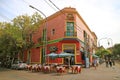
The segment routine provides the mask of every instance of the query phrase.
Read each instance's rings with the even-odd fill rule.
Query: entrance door
[[[70,57],[70,65],[74,65],[75,64],[75,60],[74,56],[72,57]],[[74,54],[74,50],[64,50],[64,52]],[[69,62],[69,58],[64,58],[64,64],[67,64],[67,66]]]
[[[75,49],[76,51],[75,46],[77,45],[73,44],[63,44],[63,52],[70,53],[75,55]],[[70,63],[70,65],[76,64],[75,63],[75,56],[71,57],[69,59],[67,58],[64,59],[64,63]]]

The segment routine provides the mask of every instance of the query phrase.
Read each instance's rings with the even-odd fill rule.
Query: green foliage
[[[10,35],[6,33],[6,34],[1,35],[0,40],[0,56],[3,56],[1,57],[6,56],[15,56],[15,53],[17,49],[15,42],[15,40],[12,36],[11,38],[11,35]]]
[[[24,15],[19,16],[13,19],[13,23],[15,27],[16,26],[20,28],[23,32],[21,33],[25,34],[29,34],[33,33],[36,29],[38,29],[39,26],[42,20],[42,17],[37,13],[33,14],[32,16]]]
[[[104,58],[105,55],[107,55],[111,54],[110,50],[107,50],[103,48],[101,48],[96,51],[96,55],[100,57],[100,58]]]
[[[29,48],[31,48],[33,45],[32,36],[36,30],[37,30],[39,26],[41,21],[42,21],[42,17],[37,13],[33,14],[32,16],[24,15],[16,17],[13,21],[14,26],[16,26],[20,28],[21,34],[21,38],[19,42],[17,43],[21,43],[17,45],[21,45],[20,46],[23,50]]]
[[[32,40],[32,36],[36,30],[37,30],[40,25],[42,21],[42,17],[37,13],[34,13],[34,14],[30,16],[26,15],[17,16],[17,17],[13,19],[11,23],[4,22],[0,22],[0,54],[1,58],[3,56],[8,56],[15,57],[15,55],[19,53],[19,55],[21,51],[21,53],[25,50],[32,48],[32,47],[34,44],[34,42]]]
[[[115,44],[115,46],[113,48],[113,54],[116,56],[120,56],[120,44]]]

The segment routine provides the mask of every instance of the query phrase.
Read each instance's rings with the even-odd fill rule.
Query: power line
[[[27,1],[23,0],[22,1],[28,5],[30,5]]]
[[[56,9],[52,6],[45,0],[44,0],[52,9],[56,11]]]
[[[0,15],[3,19],[7,19],[5,20],[11,21],[11,19],[4,15],[0,13]]]
[[[46,18],[47,17],[43,12],[31,5],[28,6],[38,11]]]
[[[42,11],[37,8],[33,6],[32,5],[32,4],[24,0],[22,1],[27,4],[27,5],[35,10],[35,9],[39,12],[45,17],[47,17]],[[41,7],[41,6],[40,5],[40,7]],[[43,7],[42,6],[42,8],[43,8]]]
[[[58,7],[50,0],[49,0],[58,10],[66,16],[62,10]],[[81,33],[83,30],[76,24],[75,24],[78,28],[78,29]],[[76,27],[76,29],[77,29],[77,28]],[[79,30],[79,28],[80,28],[80,29]]]
[[[58,7],[50,0],[49,0],[57,9],[61,11],[59,7]]]
[[[5,19],[3,20],[11,21],[11,18],[9,18],[11,16],[12,16],[12,17],[16,15],[17,14],[13,13],[15,11],[12,11],[11,6],[6,3],[8,2],[2,2],[4,3],[0,3],[1,13],[0,14],[1,18]],[[6,13],[9,13],[9,17],[8,16]]]
[[[58,7],[50,0],[49,0],[50,2],[50,4],[51,2],[53,6],[54,5],[61,13],[65,15],[63,11]]]
[[[50,0],[49,0],[50,2],[51,3],[63,14],[66,16],[62,10],[58,7]],[[76,27],[77,25],[76,30],[78,26],[78,30],[81,32],[84,31],[76,24],[75,23]]]
[[[56,9],[55,9],[56,8],[60,11],[60,12],[66,16],[64,12],[58,7],[50,0],[49,0],[50,2],[51,4],[52,2],[52,5],[56,6],[55,7],[55,8],[49,4],[46,0],[44,0],[45,2],[46,3],[54,10],[56,11]],[[84,31],[76,24],[74,25],[78,27],[74,27],[81,32]],[[24,0],[22,1],[24,2],[28,5],[31,5],[29,3]]]

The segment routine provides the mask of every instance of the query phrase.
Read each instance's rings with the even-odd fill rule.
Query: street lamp
[[[43,42],[44,45],[43,45],[44,46],[44,49],[43,49],[43,56],[42,57],[43,57],[43,60],[42,63],[45,63],[46,62],[46,58],[45,56],[47,52],[47,16],[43,12],[31,5],[28,6],[31,7],[33,9],[37,10],[39,12],[45,17],[45,27],[44,27],[44,31],[43,32],[44,32],[44,35],[43,35],[44,37],[43,37],[44,39],[43,39],[45,42]],[[45,32],[44,31],[45,31]]]
[[[100,41],[104,39],[107,40],[107,44],[110,45],[111,42],[111,45],[113,46],[113,40],[110,38],[105,37],[105,38],[101,38],[101,39],[99,39],[99,41],[98,41],[98,45],[100,47]],[[110,41],[112,41],[110,42]]]
[[[100,41],[104,39],[107,39],[107,37],[99,39],[98,44],[99,48],[100,46]]]
[[[113,40],[111,38],[106,39],[108,40],[108,45],[110,45],[111,42],[111,47],[113,47]],[[112,41],[110,42],[110,41]]]
[[[42,14],[45,18],[47,18],[45,14],[43,12],[31,5],[28,6],[36,10]]]

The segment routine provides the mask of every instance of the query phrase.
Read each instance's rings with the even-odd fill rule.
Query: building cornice
[[[92,35],[93,33],[92,32],[86,23],[81,16],[76,10],[75,8],[67,7],[66,7],[61,10],[55,13],[50,16],[47,17],[47,22],[48,21],[60,15],[64,15],[65,17],[66,13],[74,13],[78,15],[78,16],[86,27],[91,33]],[[44,19],[43,20],[43,24],[45,22],[46,18]]]

